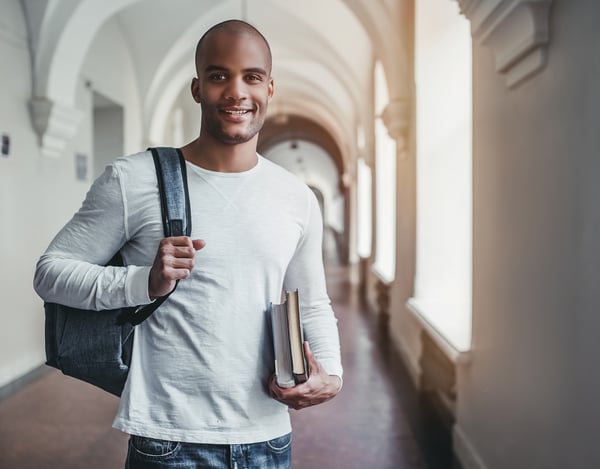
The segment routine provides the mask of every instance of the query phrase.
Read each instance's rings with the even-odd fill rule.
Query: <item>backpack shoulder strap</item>
[[[184,157],[178,149],[167,147],[159,147],[157,148],[150,148],[153,158],[157,176],[161,205],[162,220],[165,237],[180,236],[189,236],[191,232],[191,217],[186,167]],[[156,299],[153,303],[136,308],[125,309],[117,318],[117,324],[123,324],[128,322],[135,326],[149,317],[175,290],[179,281],[177,281],[172,291],[166,295]]]
[[[150,148],[152,153],[157,175],[161,204],[164,231],[165,237],[191,235],[191,222],[189,198],[185,160],[179,150],[168,147]]]

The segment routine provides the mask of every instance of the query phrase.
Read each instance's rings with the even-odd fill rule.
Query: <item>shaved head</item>
[[[272,56],[269,44],[265,37],[252,25],[242,20],[227,20],[213,26],[206,31],[200,39],[197,45],[195,55],[195,61],[197,73],[201,73],[198,69],[198,65],[201,61],[204,50],[204,45],[211,36],[217,33],[223,33],[240,36],[246,35],[260,38],[265,45],[268,55],[269,75],[272,67]]]
[[[272,59],[269,46],[263,35],[254,27],[244,21],[230,20],[218,24],[210,28],[199,41],[196,50],[196,64],[197,77],[192,79],[191,88],[192,97],[202,108],[200,137],[204,142],[211,141],[220,145],[236,145],[255,140],[264,122],[269,101],[273,94],[274,82],[271,76]]]

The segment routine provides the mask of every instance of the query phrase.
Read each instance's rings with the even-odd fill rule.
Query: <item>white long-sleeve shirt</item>
[[[282,289],[299,291],[305,338],[327,373],[342,376],[337,324],[327,296],[322,258],[322,220],[316,199],[308,187],[285,170],[258,155],[256,167],[242,173],[219,173],[186,163],[192,220],[192,239],[203,239],[207,245],[197,253],[190,279],[183,280],[166,302],[136,329],[131,367],[113,426],[127,433],[170,440],[220,444],[242,444],[268,440],[291,431],[287,407],[268,396],[268,383],[274,364],[267,311],[270,302],[280,303]],[[45,301],[98,310],[148,304],[148,275],[163,233],[156,173],[149,151],[116,160],[94,183],[80,209],[58,234],[38,262],[34,283],[36,291]],[[120,248],[126,267],[103,267]]]

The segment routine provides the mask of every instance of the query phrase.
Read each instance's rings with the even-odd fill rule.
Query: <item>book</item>
[[[286,292],[284,301],[280,304],[270,304],[270,311],[275,361],[275,371],[277,383],[280,387],[291,387],[308,380],[308,370],[303,345],[304,340],[303,335],[302,320],[297,290],[290,292]]]

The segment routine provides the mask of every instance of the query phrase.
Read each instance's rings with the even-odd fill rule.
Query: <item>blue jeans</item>
[[[291,465],[291,448],[292,436],[290,432],[289,434],[261,443],[225,445],[188,443],[154,439],[132,435],[130,439],[125,469],[161,469],[165,468],[196,469],[289,469]]]

